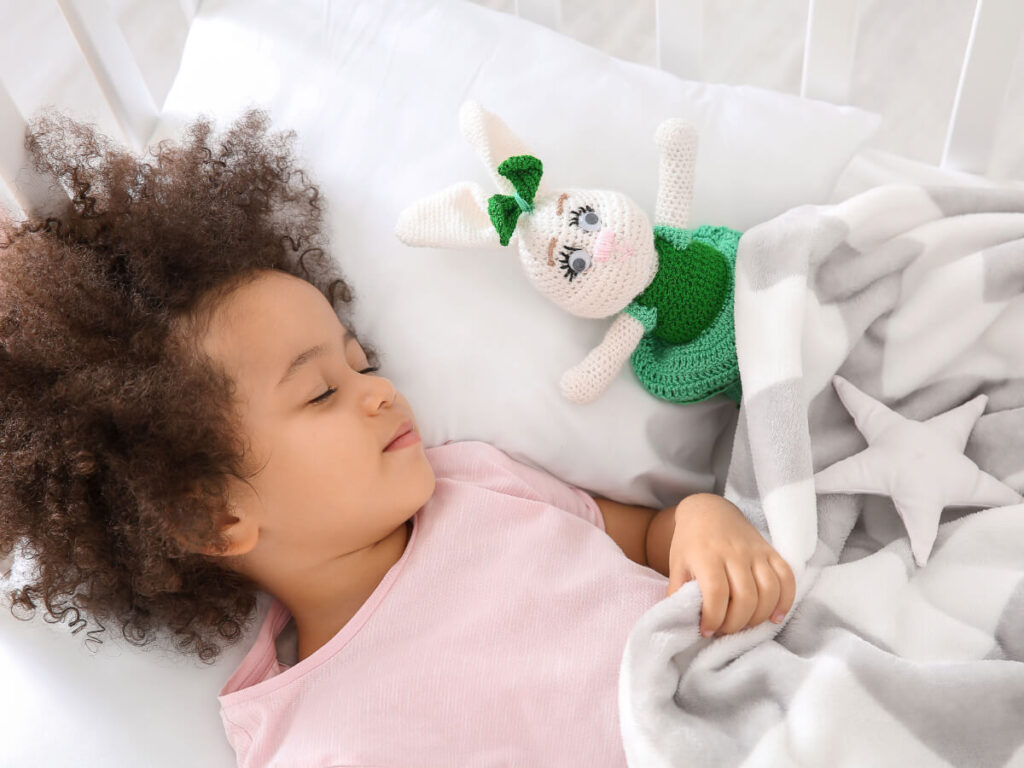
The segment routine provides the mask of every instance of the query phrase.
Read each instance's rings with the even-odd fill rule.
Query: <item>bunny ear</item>
[[[489,217],[487,196],[479,184],[468,182],[460,182],[419,200],[401,212],[394,232],[402,242],[412,246],[463,248],[499,245],[499,236]]]
[[[475,100],[468,100],[463,103],[459,114],[460,130],[475,148],[497,188],[508,195],[514,192],[511,182],[498,173],[498,166],[509,157],[520,155],[534,155],[531,149],[496,115],[486,110]],[[541,184],[537,194],[543,194],[543,184]]]

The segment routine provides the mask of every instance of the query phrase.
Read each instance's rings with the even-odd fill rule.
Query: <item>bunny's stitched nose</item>
[[[616,236],[613,230],[609,228],[606,228],[601,230],[595,243],[594,250],[594,260],[598,262],[602,262],[612,258],[615,254]],[[632,256],[633,251],[631,245],[627,242],[623,242],[621,245],[620,253],[626,257]]]

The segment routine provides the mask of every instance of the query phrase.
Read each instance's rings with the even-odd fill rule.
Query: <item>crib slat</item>
[[[18,172],[24,163],[24,152],[21,141],[16,140],[24,135],[25,123],[2,82],[0,82],[0,136],[5,137],[0,143],[0,179],[3,183],[4,198],[10,198],[21,208],[25,207],[23,202],[18,198],[15,182]],[[10,200],[4,199],[5,204]]]
[[[992,154],[998,120],[1005,101],[1015,55],[1024,34],[1024,4],[1019,0],[978,0],[948,129],[941,162],[941,167],[981,174],[986,173]]]
[[[702,80],[703,30],[703,0],[656,0],[656,40],[657,62],[659,67],[684,79],[693,80]]]
[[[860,7],[860,0],[809,0],[808,15],[800,92],[801,96],[823,100],[838,104],[848,104],[857,38]]]
[[[0,179],[0,209],[2,209],[2,216],[12,216],[19,219],[23,214],[22,209],[7,184]],[[0,569],[4,566],[0,563]]]
[[[517,15],[556,30],[560,30],[562,15],[562,0],[516,0],[515,9]]]
[[[12,213],[38,213],[49,209],[55,199],[43,178],[30,167],[24,144],[26,122],[2,81],[0,81],[0,137],[5,137],[0,143],[0,186],[5,187],[5,193],[0,196],[6,204],[12,202],[19,208]]]
[[[106,0],[56,0],[113,113],[136,151],[142,151],[155,128],[159,114],[157,107],[140,69]]]
[[[187,24],[191,24],[199,9],[200,0],[180,0],[180,4],[182,12]]]

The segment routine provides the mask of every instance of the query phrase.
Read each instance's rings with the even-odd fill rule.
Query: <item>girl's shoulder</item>
[[[509,456],[492,444],[477,440],[464,440],[456,441],[450,440],[441,444],[425,449],[425,455],[438,477],[454,480],[470,480],[476,477],[482,468],[507,467],[508,463],[513,461]]]
[[[589,495],[569,482],[561,479],[526,458],[520,461],[492,444],[474,440],[470,441],[449,442],[427,450],[427,454],[438,478],[474,486],[506,497],[506,501],[511,499],[545,503],[588,519],[593,516],[593,501]]]

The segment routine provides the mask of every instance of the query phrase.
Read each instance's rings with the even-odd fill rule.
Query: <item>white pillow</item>
[[[799,203],[825,202],[841,169],[878,126],[877,116],[754,88],[687,83],[653,69],[624,63],[528,22],[456,0],[371,0],[325,3],[320,0],[203,0],[156,138],[173,136],[200,112],[217,117],[221,127],[251,104],[268,108],[277,126],[297,129],[303,158],[327,201],[333,250],[356,292],[355,326],[382,354],[383,370],[410,399],[428,446],[450,439],[483,439],[580,487],[624,501],[658,507],[724,481],[736,408],[726,399],[683,407],[656,400],[640,387],[628,365],[599,401],[583,407],[561,399],[557,376],[600,340],[606,324],[566,316],[530,288],[511,250],[448,253],[404,247],[391,233],[399,212],[412,200],[457,180],[488,182],[485,170],[458,131],[458,106],[470,96],[501,115],[534,149],[558,184],[623,189],[652,213],[656,188],[655,126],[668,115],[690,118],[701,132],[693,221],[747,228]],[[0,610],[0,675],[7,695],[0,717],[0,742],[18,765],[48,765],[66,758],[81,766],[230,766],[233,762],[216,713],[216,693],[252,639],[245,638],[211,669],[156,659],[110,639],[95,660],[65,625],[19,622]]]
[[[685,82],[658,70],[620,61],[539,26],[477,5],[449,0],[395,0],[324,5],[317,0],[207,0],[190,34],[180,72],[166,104],[159,136],[170,136],[200,111],[226,120],[253,104],[268,107],[277,125],[297,129],[303,156],[329,203],[334,252],[356,292],[355,325],[381,352],[384,371],[411,401],[428,446],[450,439],[483,439],[574,484],[621,501],[660,507],[715,484],[712,447],[737,410],[725,399],[684,407],[657,400],[641,388],[628,364],[600,401],[583,407],[561,399],[558,376],[600,341],[608,322],[570,318],[534,292],[522,274],[513,249],[457,253],[406,248],[391,234],[398,214],[409,202],[452,182],[470,178],[490,187],[484,168],[458,130],[458,107],[469,96],[501,115],[545,163],[545,176],[562,185],[622,189],[653,214],[657,180],[656,125],[669,115],[690,118],[701,132],[692,222],[748,228],[796,204],[826,201],[841,170],[878,127],[877,115],[755,88]]]

